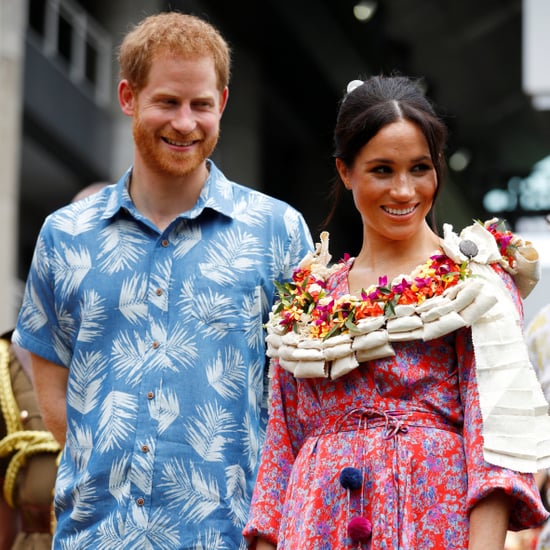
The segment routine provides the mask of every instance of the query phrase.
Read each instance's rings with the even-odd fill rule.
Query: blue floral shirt
[[[58,472],[55,499],[57,527],[53,545],[57,549],[229,549],[246,548],[241,533],[246,520],[266,425],[266,364],[263,327],[275,297],[274,280],[288,280],[300,259],[313,248],[304,217],[285,203],[229,181],[210,160],[210,175],[194,208],[178,216],[162,233],[135,208],[127,190],[130,171],[117,183],[92,196],[58,210],[46,219],[38,240],[13,341],[32,352],[69,369],[67,396],[67,439]]]

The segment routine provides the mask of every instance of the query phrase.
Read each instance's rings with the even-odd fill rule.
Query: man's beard
[[[133,134],[135,145],[148,168],[159,174],[176,177],[186,176],[195,170],[211,155],[218,141],[219,133],[203,138],[202,134],[194,133],[186,137],[170,137],[175,142],[186,142],[201,139],[198,143],[193,145],[192,151],[179,152],[169,150],[167,146],[164,146],[160,137],[149,130],[141,123],[139,117],[135,116],[133,124]]]

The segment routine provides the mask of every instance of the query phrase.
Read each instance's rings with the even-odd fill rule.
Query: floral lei
[[[358,321],[370,317],[393,316],[397,305],[419,305],[428,299],[442,294],[446,289],[472,276],[468,260],[457,263],[444,254],[435,254],[413,271],[410,275],[395,279],[389,284],[386,276],[380,277],[378,284],[362,290],[359,297],[347,295],[335,299],[328,295],[326,288],[326,275],[315,273],[314,266],[300,267],[295,270],[291,281],[286,283],[276,283],[279,299],[273,311],[273,319],[284,334],[292,331],[308,338],[324,339],[354,331]],[[515,235],[505,227],[505,221],[494,219],[487,222],[476,221],[493,235],[504,262],[513,269],[515,265]],[[328,272],[338,269],[341,264],[349,260],[348,254]]]

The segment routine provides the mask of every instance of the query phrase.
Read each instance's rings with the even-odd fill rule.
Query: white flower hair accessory
[[[348,83],[346,90],[348,94],[355,90],[355,89],[363,84],[363,81],[361,80],[353,80]]]

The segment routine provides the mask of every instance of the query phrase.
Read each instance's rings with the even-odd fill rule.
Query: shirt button
[[[161,296],[163,294],[163,290],[161,288],[157,288],[155,292],[157,296]]]
[[[147,398],[150,400],[154,398],[154,392],[151,391],[147,393]]]
[[[169,245],[169,241],[167,239],[163,239],[161,242],[161,245],[164,247],[168,247]]]
[[[147,445],[142,445],[141,449],[143,453],[145,453],[149,452],[149,446]]]
[[[136,502],[138,506],[143,506],[145,502],[145,499],[142,497],[140,497],[136,499]]]
[[[152,344],[153,349],[157,349],[160,345],[161,344],[157,341],[154,341]]]

